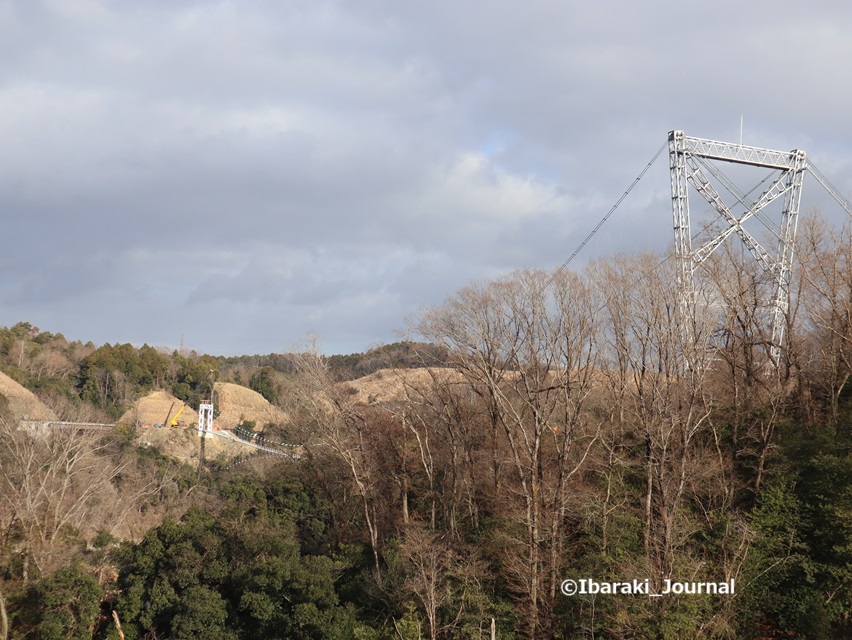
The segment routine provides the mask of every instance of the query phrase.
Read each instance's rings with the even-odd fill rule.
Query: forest
[[[686,310],[679,300],[676,269],[669,255],[641,254],[596,261],[577,271],[522,270],[490,281],[473,283],[412,319],[403,342],[348,356],[327,356],[309,345],[299,353],[227,358],[128,345],[85,345],[22,323],[0,330],[0,368],[68,420],[114,421],[140,394],[164,388],[189,404],[209,395],[213,381],[232,381],[256,390],[287,413],[287,423],[262,426],[265,435],[303,444],[304,454],[295,462],[260,456],[237,465],[212,459],[200,470],[139,442],[136,425],[118,425],[108,433],[65,431],[39,435],[23,430],[0,397],[0,639],[147,639],[352,638],[361,640],[574,638],[619,639],[655,638],[852,639],[852,294],[852,233],[812,216],[799,235],[783,349],[777,359],[768,322],[772,280],[734,246],[726,246],[703,265],[696,304]],[[656,594],[666,581],[735,583],[735,593],[667,595],[563,594],[563,580],[647,581]],[[368,375],[387,391],[364,400],[355,384]]]

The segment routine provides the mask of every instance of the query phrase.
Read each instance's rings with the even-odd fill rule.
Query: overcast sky
[[[801,148],[845,195],[852,192],[852,37],[852,4],[845,2],[717,2],[485,0],[215,1],[0,0],[0,210],[2,214],[0,325],[24,320],[76,340],[178,346],[225,355],[280,352],[316,333],[328,353],[352,352],[395,339],[413,311],[440,302],[467,283],[527,267],[553,268],[563,262],[676,128],[693,136],[737,142],[743,114],[743,143],[785,150]],[[664,250],[672,240],[667,157],[665,153],[578,260],[638,250]],[[817,195],[817,183],[806,181],[803,212]]]

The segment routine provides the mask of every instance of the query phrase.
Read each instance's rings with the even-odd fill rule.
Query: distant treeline
[[[254,389],[272,403],[280,402],[289,377],[296,373],[298,354],[251,355],[232,357],[200,355],[193,351],[186,353],[145,345],[138,347],[128,344],[107,344],[97,347],[92,342],[68,341],[63,334],[42,330],[28,322],[20,322],[10,327],[0,327],[0,370],[36,394],[49,405],[64,411],[86,410],[100,412],[104,419],[117,419],[140,397],[155,389],[167,390],[180,400],[196,407],[202,398],[209,398],[215,381],[232,382]],[[446,360],[446,351],[423,343],[399,342],[353,354],[328,356],[326,360],[335,378],[340,381],[351,380],[387,367],[404,368],[441,366]]]
[[[446,349],[426,343],[405,341],[376,347],[363,352],[341,355],[324,356],[330,370],[335,378],[340,381],[346,381],[365,376],[385,368],[410,368],[446,366],[447,354]],[[247,365],[260,368],[269,367],[284,374],[295,374],[298,369],[299,354],[289,354],[285,353],[260,356],[243,356],[218,358],[224,366]]]

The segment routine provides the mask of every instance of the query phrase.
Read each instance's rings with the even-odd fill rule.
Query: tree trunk
[[[7,612],[5,604],[5,599],[1,591],[0,593],[0,640],[7,640],[9,628]]]
[[[402,512],[403,522],[406,526],[409,522],[409,514],[408,491],[408,478],[404,476],[402,483],[401,491],[402,495]]]
[[[112,616],[114,620],[116,627],[117,632],[121,640],[125,640],[125,636],[123,632],[117,611],[113,610],[112,612]],[[1,637],[0,640],[4,640]]]
[[[653,470],[651,444],[650,436],[646,436],[646,459],[647,471],[645,509],[645,521],[644,544],[646,555],[650,558],[651,521],[652,517],[653,476]]]

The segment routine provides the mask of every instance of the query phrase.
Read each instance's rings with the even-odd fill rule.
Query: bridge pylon
[[[207,435],[212,433],[213,429],[213,420],[214,406],[212,402],[203,401],[199,404],[198,415],[198,431],[200,439],[199,458],[199,472],[203,469],[205,461],[205,447]]]
[[[804,173],[808,169],[805,151],[799,150],[784,152],[685,136],[683,131],[674,130],[668,133],[675,252],[681,321],[688,331],[694,324],[697,299],[695,271],[731,234],[736,234],[752,256],[772,280],[772,295],[768,304],[771,329],[770,358],[777,367],[785,339],[785,331],[790,299],[790,284],[798,217]],[[719,161],[776,170],[776,174],[756,199],[752,200],[717,169],[715,163]],[[722,222],[721,230],[702,240],[700,246],[693,248],[688,196],[690,186],[702,196]],[[752,217],[759,219],[778,240],[774,254],[766,250],[742,225]],[[761,212],[779,198],[784,199],[780,223],[774,223]],[[738,202],[730,208],[707,176],[709,172]]]

